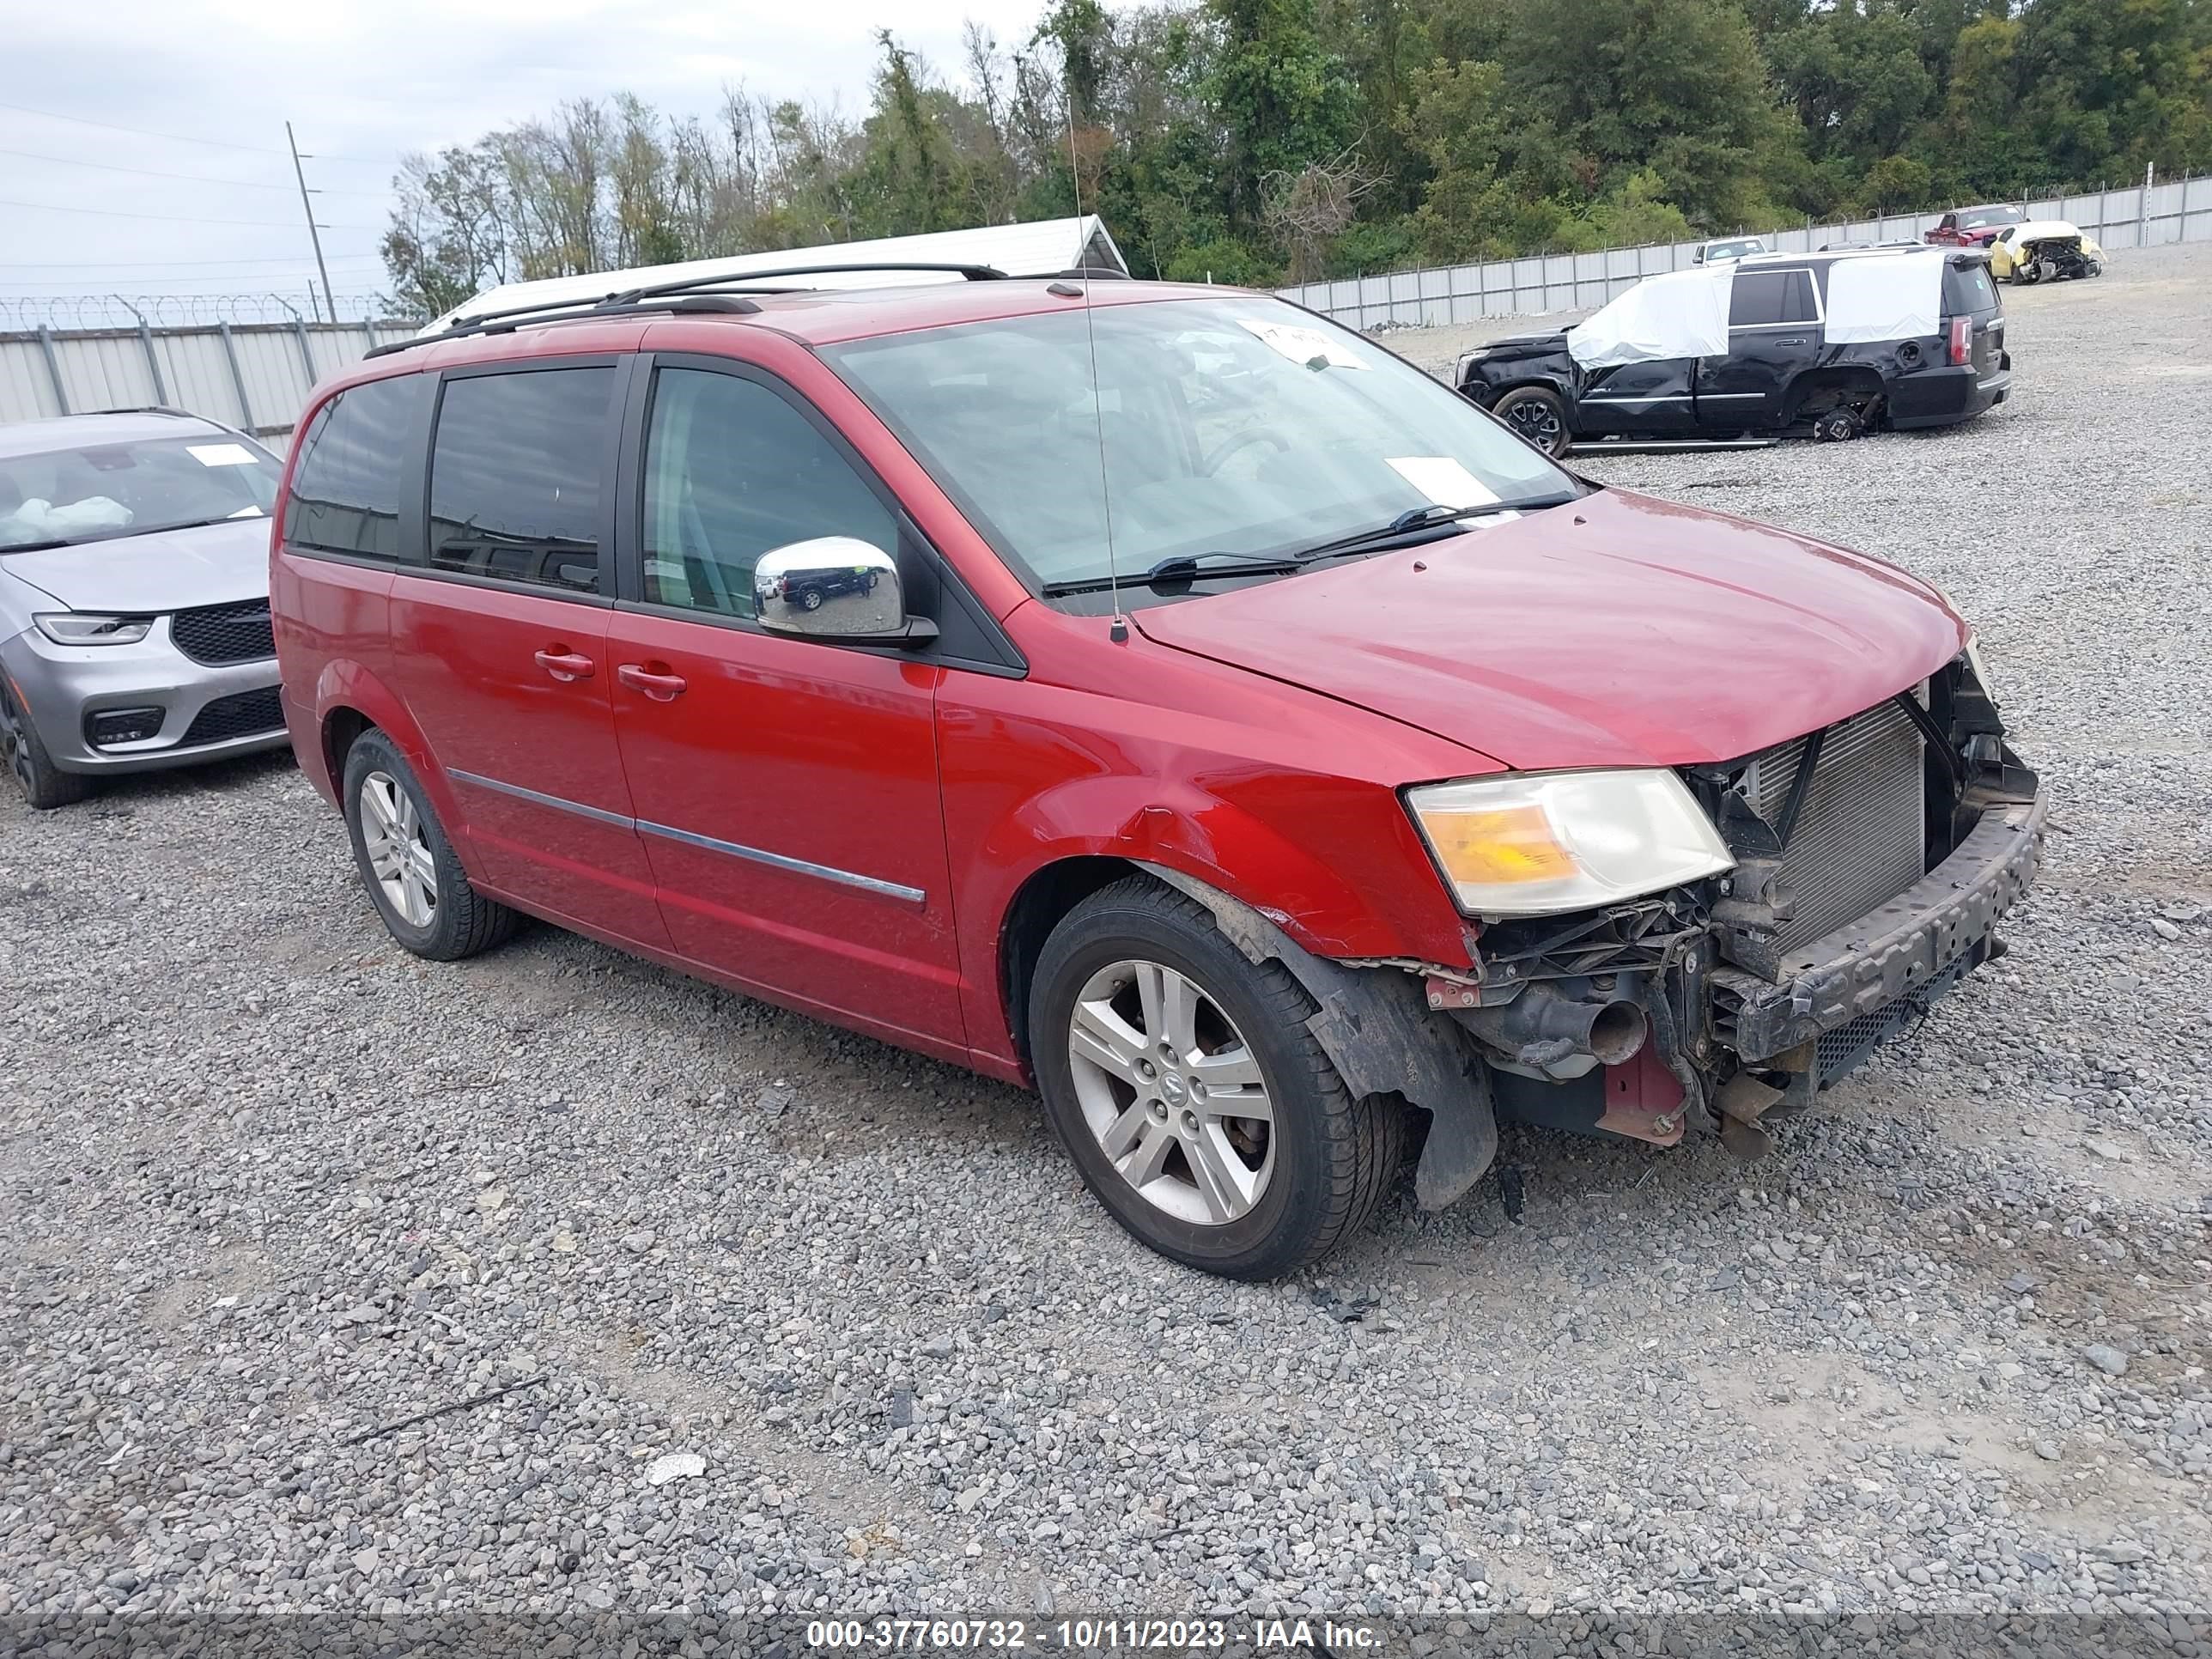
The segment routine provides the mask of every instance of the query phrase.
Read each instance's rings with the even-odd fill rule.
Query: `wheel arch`
[[[1881,372],[1870,365],[1862,364],[1826,365],[1802,371],[1788,383],[1783,404],[1783,425],[1797,420],[1808,402],[1817,393],[1834,390],[1862,390],[1878,399],[1887,397],[1887,386]]]
[[[1124,818],[1116,834],[1058,837],[1006,890],[1006,901],[988,901],[999,922],[992,977],[996,1010],[970,1009],[970,1047],[989,1053],[1000,1038],[982,1036],[981,1019],[1004,1020],[1012,1053],[1024,1073],[1028,1070],[1027,1021],[1031,974],[1044,941],[1066,914],[1091,893],[1129,874],[1142,872],[1190,892],[1214,895],[1263,921],[1304,955],[1316,958],[1409,955],[1437,961],[1470,951],[1455,913],[1438,889],[1436,927],[1421,927],[1422,917],[1377,915],[1370,897],[1279,828],[1228,801],[1208,796],[1184,801],[1178,811],[1157,800]],[[1072,792],[1079,795],[1111,781],[1095,779]],[[1279,902],[1285,894],[1299,896],[1295,909]],[[1073,807],[1064,791],[1059,801],[1033,804]],[[981,984],[984,973],[975,971],[969,983]]]
[[[1000,929],[999,989],[1010,1025],[1014,1051],[1025,1071],[1032,1066],[1027,1026],[1034,971],[1045,944],[1062,920],[1089,896],[1129,875],[1143,872],[1143,865],[1127,858],[1097,854],[1060,857],[1032,872],[1015,891]]]
[[[344,659],[326,664],[316,680],[314,710],[319,762],[327,772],[329,799],[341,801],[345,755],[362,733],[373,727],[385,733],[400,750],[428,796],[450,842],[473,878],[480,867],[470,837],[464,806],[402,700],[361,663]]]
[[[1546,391],[1559,398],[1571,413],[1576,401],[1573,392],[1555,375],[1524,374],[1504,384],[1489,389],[1489,404],[1492,406],[1511,392],[1529,389]]]

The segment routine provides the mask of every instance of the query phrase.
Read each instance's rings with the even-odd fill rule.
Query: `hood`
[[[128,535],[71,546],[0,555],[0,570],[41,589],[72,611],[157,613],[266,596],[271,520],[264,516],[173,531]]]
[[[2014,244],[2054,238],[2079,238],[2083,233],[2072,222],[2058,221],[2029,221],[2015,226],[2004,228],[2011,231],[2010,242]]]
[[[1868,708],[1933,672],[1961,649],[1966,630],[1930,586],[1879,561],[1747,521],[1609,489],[1568,505],[1438,542],[1202,599],[1139,609],[1131,618],[1148,639],[1332,696],[1461,744],[1515,769],[1666,765],[1738,758]]]

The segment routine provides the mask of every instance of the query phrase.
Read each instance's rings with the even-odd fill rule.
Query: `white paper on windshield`
[[[210,468],[254,465],[258,458],[244,446],[234,443],[186,445],[187,451],[204,466]]]
[[[1825,336],[1828,343],[1868,343],[1929,337],[1940,334],[1942,271],[1949,254],[1942,248],[1925,251],[1837,258],[1829,270]]]
[[[1243,326],[1284,357],[1294,362],[1311,367],[1317,358],[1323,366],[1368,370],[1370,366],[1354,353],[1348,344],[1318,329],[1250,318],[1238,319]]]
[[[1568,337],[1570,355],[1585,368],[1611,368],[1641,362],[1729,355],[1729,319],[1736,265],[1732,263],[1656,276],[1638,283],[1573,329]]]
[[[1488,505],[1500,499],[1496,493],[1473,475],[1462,463],[1451,457],[1386,457],[1387,464],[1432,504],[1457,507]]]
[[[254,519],[264,516],[262,509],[257,505],[249,505],[227,516],[231,519]]]

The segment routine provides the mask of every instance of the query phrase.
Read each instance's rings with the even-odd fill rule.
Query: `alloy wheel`
[[[1525,398],[1510,405],[1505,414],[1506,423],[1526,440],[1548,453],[1553,452],[1562,435],[1562,423],[1557,415],[1544,403],[1534,398]]]
[[[1256,1056],[1218,1001],[1200,986],[1173,968],[1144,960],[1121,960],[1101,968],[1086,981],[1071,1016],[1068,1033],[1073,1085],[1086,1122],[1117,1174],[1154,1207],[1195,1225],[1224,1225],[1247,1214],[1265,1193],[1275,1170],[1273,1105]]]
[[[362,778],[359,796],[363,840],[371,869],[387,904],[409,927],[427,928],[434,918],[439,897],[435,860],[428,842],[423,819],[409,792],[389,774],[372,770]]]

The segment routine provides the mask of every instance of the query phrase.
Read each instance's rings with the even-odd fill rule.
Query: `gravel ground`
[[[1085,1197],[1025,1095],[680,979],[548,928],[458,968],[418,963],[388,943],[356,887],[338,823],[285,762],[116,786],[85,808],[37,817],[0,803],[0,1619],[16,1634],[161,1609],[468,1609],[574,1617],[668,1609],[1552,1611],[2159,1611],[2212,1638],[2207,1200],[2212,1193],[2212,248],[2120,256],[2106,280],[2007,295],[2015,399],[1966,430],[1747,453],[1603,459],[1604,478],[1877,550],[1943,583],[1975,617],[2026,751],[2059,800],[2047,873],[2008,930],[2014,947],[1747,1170],[1713,1146],[1666,1154],[1509,1130],[1526,1209],[1509,1221],[1497,1182],[1433,1218],[1401,1189],[1369,1234],[1305,1279],[1243,1288],[1183,1273],[1133,1247]],[[379,1427],[517,1383],[503,1398],[363,1440]],[[1464,341],[1397,334],[1393,344],[1444,362]]]

